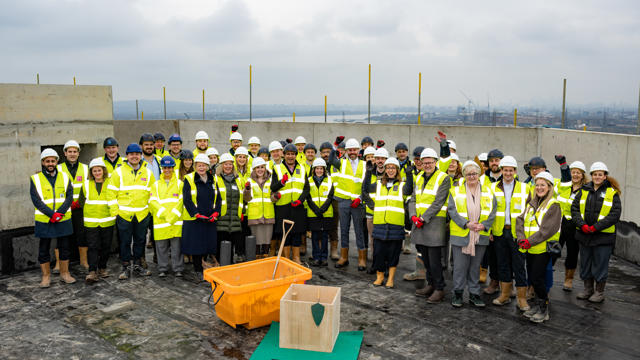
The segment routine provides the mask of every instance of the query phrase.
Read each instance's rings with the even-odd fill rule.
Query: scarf
[[[467,197],[466,195],[467,206],[468,220],[471,222],[476,222],[479,220],[481,209],[480,201],[481,197],[481,188],[479,182],[475,187],[471,188],[467,185],[469,184],[465,182]],[[469,241],[468,245],[463,248],[462,251],[463,254],[467,254],[471,256],[475,256],[475,246],[479,241],[479,232],[470,229],[469,236]]]

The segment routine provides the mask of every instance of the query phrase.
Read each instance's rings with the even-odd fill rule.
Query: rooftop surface
[[[444,303],[432,305],[414,295],[415,283],[402,280],[402,275],[413,270],[415,252],[410,255],[402,255],[396,280],[396,289],[375,288],[370,285],[374,276],[356,271],[356,253],[352,250],[351,264],[347,270],[335,269],[331,261],[329,268],[313,268],[313,279],[307,283],[342,287],[341,331],[364,330],[364,338],[359,359],[378,359],[473,358],[477,359],[528,358],[563,359],[636,359],[640,357],[640,267],[612,257],[605,303],[597,304],[575,300],[575,294],[582,289],[581,281],[576,278],[574,292],[563,292],[564,265],[561,259],[555,266],[555,282],[551,292],[550,322],[533,324],[521,316],[514,303],[501,307],[489,305],[484,309],[474,309],[467,302],[461,310],[452,308],[449,292]],[[66,358],[73,359],[249,359],[268,329],[234,329],[218,319],[208,302],[211,288],[208,283],[196,283],[190,270],[183,279],[173,277],[159,278],[154,264],[149,264],[154,276],[120,281],[116,277],[119,266],[114,255],[110,260],[111,277],[92,285],[85,284],[83,274],[74,267],[74,275],[79,281],[72,285],[62,285],[54,275],[51,289],[39,289],[40,271],[33,270],[0,279],[0,350],[4,359]],[[447,291],[450,292],[451,272],[446,269]]]

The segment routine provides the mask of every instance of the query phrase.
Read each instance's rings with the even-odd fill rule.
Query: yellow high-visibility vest
[[[82,190],[85,197],[85,201],[83,209],[83,218],[84,226],[89,228],[102,227],[107,227],[115,225],[116,216],[111,216],[110,211],[107,194],[107,190],[108,184],[111,178],[105,178],[100,193],[97,190],[95,180],[86,180],[84,181]]]
[[[32,175],[31,178],[38,194],[43,203],[55,212],[62,206],[66,199],[66,192],[70,182],[69,176],[65,172],[59,171],[57,173],[55,182],[53,186],[42,172]],[[50,221],[50,217],[41,212],[36,207],[35,209],[34,217],[36,222],[47,223]],[[71,220],[71,211],[69,207],[60,222]]]
[[[559,202],[553,198],[549,200],[544,208],[539,207],[535,212],[531,206],[527,206],[524,217],[524,233],[526,238],[530,237],[535,233],[539,231],[539,228],[547,212],[552,205]],[[550,238],[545,240],[540,243],[533,246],[529,249],[518,249],[523,253],[540,254],[546,252],[547,242],[552,241],[558,241],[560,236],[560,225],[557,230]]]
[[[514,179],[514,187],[510,202],[510,220],[512,236],[515,238],[516,234],[515,230],[516,218],[523,212],[526,207],[526,202],[529,191],[528,184],[520,182]],[[502,236],[505,224],[506,212],[506,201],[504,191],[497,186],[499,182],[491,183],[491,188],[496,198],[497,204],[495,219],[491,229],[492,234],[496,236]]]
[[[332,187],[333,183],[331,176],[326,176],[321,183],[320,187],[318,187],[313,179],[313,177],[309,177],[308,180],[310,188],[309,199],[306,201],[311,201],[315,203],[317,207],[321,207],[326,201]],[[332,206],[329,206],[327,211],[324,212],[322,216],[325,217],[333,217],[333,210]],[[317,215],[307,206],[307,217],[317,217]]]
[[[436,169],[426,184],[424,184],[424,171],[421,171],[417,176],[415,184],[416,216],[421,217],[434,201],[439,188],[447,180],[451,185],[451,178],[445,173],[437,169]],[[448,202],[448,196],[441,208],[435,215],[441,217],[446,217]]]
[[[563,216],[568,220],[572,220],[571,213],[571,206],[574,199],[575,195],[572,190],[572,181],[566,182],[560,182],[557,187],[556,198],[560,204]]]
[[[282,179],[284,174],[288,174],[289,179],[284,186],[279,191],[281,198],[277,201],[276,206],[289,204],[294,201],[298,200],[303,191],[306,177],[304,170],[300,165],[296,163],[294,174],[290,174],[285,164],[282,163],[278,166],[274,166],[274,170],[277,175],[278,182]]]
[[[222,176],[216,176],[215,178],[219,191],[221,198],[221,212],[220,216],[225,216],[227,212],[226,187]],[[240,177],[236,177],[235,181],[235,185],[239,193],[239,198],[238,211],[237,215],[239,219],[243,211],[243,195],[244,183]]]
[[[190,190],[191,198],[193,203],[197,208],[197,189],[195,183],[194,177],[196,174],[194,171],[184,176],[183,185],[184,187],[184,182],[188,182],[190,186]],[[182,219],[185,221],[195,220],[195,215],[193,218],[189,213],[183,205],[182,215]],[[220,193],[216,189],[217,181],[215,176],[213,180],[214,199],[213,204],[215,204]]]
[[[601,209],[598,217],[598,221],[603,219],[609,214],[612,207],[613,198],[617,191],[611,187],[606,189],[605,195]],[[584,220],[585,217],[585,210],[587,197],[589,192],[585,190],[581,190],[580,207],[580,212]],[[616,227],[617,226],[613,225],[605,229],[601,230],[601,232],[608,233],[616,233]]]
[[[365,173],[365,162],[359,159],[355,175],[353,171],[350,160],[346,159],[341,159],[340,171],[334,173],[335,189],[335,196],[342,199],[353,200],[361,196],[361,188]]]
[[[148,204],[151,190],[151,186],[155,180],[153,174],[149,168],[143,165],[141,160],[140,168],[135,172],[133,168],[126,162],[120,167],[117,168],[112,175],[107,187],[107,196],[109,203],[111,216],[119,216],[127,221],[131,221],[134,216],[140,221],[144,219],[149,213]]]
[[[111,176],[112,173],[124,163],[123,158],[119,156],[117,160],[116,161],[115,165],[112,165],[107,156],[105,154],[103,158],[107,172],[107,176]]]
[[[405,197],[402,193],[405,182],[397,182],[389,188],[380,181],[377,181],[373,222],[375,224],[388,224],[404,226],[405,220],[405,216],[404,205]]]
[[[73,188],[73,200],[78,201],[81,190],[84,182],[88,177],[89,170],[87,165],[82,163],[78,163],[78,168],[76,172],[76,176],[72,178],[70,171],[69,171],[66,163],[62,163],[57,165],[58,170],[66,173],[71,180]]]
[[[256,220],[263,217],[266,219],[271,219],[275,218],[275,214],[274,205],[270,198],[271,194],[270,186],[271,184],[271,177],[264,183],[262,188],[260,188],[259,184],[252,179],[249,180],[251,187],[252,198],[247,205],[247,214],[248,220]]]
[[[450,194],[452,195],[458,214],[467,219],[468,221],[467,202],[465,180],[461,179],[460,184],[454,187],[450,190]],[[486,184],[481,184],[481,213],[478,222],[481,223],[487,220],[493,208],[493,198],[494,196],[490,186]],[[469,234],[470,229],[459,227],[454,221],[450,221],[450,233],[452,236],[465,237]],[[489,236],[490,229],[486,229],[479,232],[480,235]]]
[[[149,200],[150,209],[153,216],[153,222],[154,240],[164,240],[182,236],[183,197],[182,192],[184,183],[173,175],[168,184],[162,177],[152,185],[151,196]]]

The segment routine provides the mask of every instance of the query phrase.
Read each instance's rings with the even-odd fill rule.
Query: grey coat
[[[411,242],[417,245],[422,245],[430,247],[438,247],[446,245],[447,237],[447,221],[446,217],[438,217],[436,215],[445,203],[449,194],[451,183],[447,177],[439,187],[434,200],[431,205],[421,216],[425,223],[422,228],[417,228],[413,223],[411,231]],[[417,215],[416,206],[416,192],[414,191],[409,202],[409,217]],[[422,187],[426,186],[430,176],[425,178]]]
[[[458,213],[453,196],[450,193],[449,197],[448,208],[448,213],[452,221],[453,221],[460,227],[464,229],[469,220]],[[492,204],[492,210],[487,220],[480,222],[484,225],[485,229],[490,229],[495,219],[497,208],[497,201],[494,195],[493,197]],[[465,247],[469,242],[468,236],[462,237],[450,235],[450,241],[451,245]],[[490,240],[489,236],[480,235],[479,241],[477,245],[488,245]]]

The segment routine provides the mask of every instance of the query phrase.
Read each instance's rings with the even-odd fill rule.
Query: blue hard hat
[[[118,143],[116,139],[112,137],[107,137],[104,141],[103,143],[103,147],[112,146],[118,146]]]
[[[168,143],[170,144],[175,141],[182,143],[182,140],[179,134],[172,134],[169,138]]]
[[[175,161],[172,156],[167,156],[169,155],[162,157],[160,164],[161,167],[175,167]]]
[[[134,143],[132,143],[128,145],[126,149],[126,154],[133,153],[142,153],[142,149],[139,144]]]

